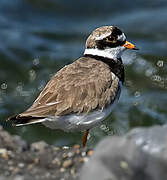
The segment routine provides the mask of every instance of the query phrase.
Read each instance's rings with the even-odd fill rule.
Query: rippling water
[[[104,124],[91,130],[88,145],[95,145],[101,138],[107,135],[118,134],[123,134],[133,127],[140,126],[150,126],[156,124],[164,124],[167,120],[167,36],[167,0],[150,0],[146,1],[142,0],[134,2],[130,1],[114,0],[110,1],[106,0],[81,1],[49,0],[37,1],[39,0],[19,0],[11,1],[1,0],[0,3],[0,122],[6,129],[12,133],[21,135],[25,139],[30,142],[40,140],[45,140],[49,143],[60,145],[68,145],[80,142],[81,133],[67,133],[57,130],[51,130],[41,125],[17,128],[9,126],[4,120],[9,116],[22,111],[29,107],[52,75],[66,64],[70,63],[77,58],[82,55],[86,38],[93,29],[102,25],[115,25],[119,27],[126,33],[128,40],[134,43],[140,48],[140,52],[128,52],[122,57],[126,67],[126,82],[118,105],[110,118],[104,122]]]

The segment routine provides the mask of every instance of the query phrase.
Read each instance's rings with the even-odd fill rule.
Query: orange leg
[[[88,133],[89,135],[89,130],[86,130],[84,135],[82,139],[82,146],[85,147],[87,141]]]

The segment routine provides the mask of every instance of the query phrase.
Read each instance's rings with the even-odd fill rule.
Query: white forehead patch
[[[101,36],[94,38],[97,40],[102,40],[107,37],[111,35],[111,32],[105,34],[101,34]]]
[[[125,41],[126,39],[126,37],[124,33],[122,33],[122,34],[118,36],[118,40],[121,41]]]
[[[102,40],[107,37],[111,35],[110,31],[109,33],[104,34],[100,35],[102,36],[96,37],[96,40]],[[122,35],[118,35],[118,40],[121,41],[125,41],[126,39],[126,37],[124,33],[120,34]]]

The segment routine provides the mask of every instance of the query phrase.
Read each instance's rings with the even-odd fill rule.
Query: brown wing
[[[89,112],[97,108],[103,108],[107,105],[113,102],[118,91],[119,85],[119,80],[110,70],[108,66],[104,63],[100,61],[95,60],[91,58],[82,57],[73,63],[63,68],[51,79],[30,108],[26,111],[20,114],[19,113],[19,117],[29,116],[34,117],[46,117],[52,115],[66,115],[70,113],[77,112],[75,113]]]

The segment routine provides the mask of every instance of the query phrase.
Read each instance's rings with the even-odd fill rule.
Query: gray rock
[[[17,175],[12,177],[6,177],[2,175],[0,175],[0,180],[24,180],[24,176]]]
[[[166,159],[167,161],[167,125],[163,125],[165,126],[156,126],[149,128],[136,128],[130,131],[126,136],[128,139],[132,139],[135,141],[136,145],[140,147],[143,151],[152,155],[156,157],[162,158],[162,157]]]
[[[40,142],[35,142],[31,144],[31,150],[34,151],[41,153],[45,152],[45,150],[48,146],[48,144],[47,143],[43,141],[38,141]]]
[[[27,144],[27,143],[18,136],[16,135],[12,136],[0,126],[0,148],[3,148],[4,147],[8,149],[9,150],[15,150],[18,149],[16,150],[20,152],[25,149],[26,149],[28,145]]]
[[[81,172],[81,180],[132,180],[166,180],[167,178],[167,126],[157,126],[150,128],[138,128],[131,131],[123,137],[118,137],[114,136],[112,137],[108,137],[101,142],[99,144],[96,148],[94,153],[92,157],[90,158],[89,162],[85,164]]]

